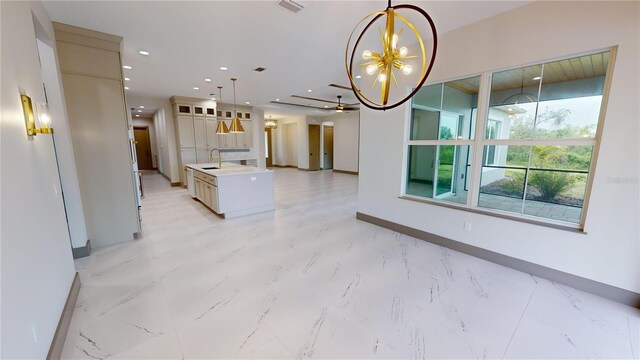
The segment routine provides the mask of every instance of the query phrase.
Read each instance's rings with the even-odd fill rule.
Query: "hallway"
[[[372,225],[355,219],[358,177],[330,172],[304,172],[293,169],[276,169],[274,175],[276,211],[228,220],[220,219],[190,197],[185,189],[173,187],[158,173],[145,174],[142,215],[143,233],[139,240],[95,250],[89,257],[75,260],[82,284],[62,358],[335,358],[585,358],[638,358],[640,318],[638,310]]]

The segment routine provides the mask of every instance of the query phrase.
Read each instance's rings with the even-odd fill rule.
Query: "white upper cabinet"
[[[243,138],[243,147],[246,148],[251,148],[253,145],[253,125],[251,121],[249,120],[242,120],[241,122],[245,132]]]
[[[194,125],[192,116],[187,116],[177,115],[178,122],[179,144],[181,148],[190,147],[195,147],[194,130]]]
[[[215,118],[206,118],[205,125],[206,131],[207,147],[210,149],[218,147],[218,135],[216,134],[217,124],[217,119]]]
[[[205,108],[204,106],[200,106],[194,105],[193,108],[193,115],[196,116],[204,116],[205,114]]]
[[[205,148],[207,147],[207,143],[205,125],[205,117],[194,117],[193,119],[195,146],[199,148],[203,147]]]

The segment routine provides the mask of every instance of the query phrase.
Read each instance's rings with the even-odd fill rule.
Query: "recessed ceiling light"
[[[141,50],[137,52],[140,54],[146,56],[150,55],[151,54],[147,51],[145,50]]]
[[[144,106],[140,105],[139,107],[140,109],[144,109]]]
[[[228,69],[229,68],[222,66],[224,67],[220,67],[220,70],[227,71]]]
[[[214,97],[212,97],[211,100],[216,100],[216,98]]]
[[[323,107],[328,108],[328,106],[326,105]]]
[[[124,87],[125,90],[129,90],[129,87]]]
[[[307,92],[310,92],[308,93],[312,92],[312,89],[308,89]]]
[[[123,68],[125,69],[129,69],[127,70],[132,69],[132,67],[127,65],[124,65]]]
[[[276,101],[280,101],[280,99],[278,98],[276,99],[274,100]]]
[[[193,87],[193,90],[199,90],[199,87]]]
[[[130,81],[130,78],[125,77],[124,80],[126,81]]]
[[[138,113],[142,113],[142,110],[137,110]]]
[[[205,78],[204,81],[206,82],[210,82],[213,81],[209,78]]]
[[[540,80],[543,78],[539,76],[537,77],[535,77],[531,80]]]
[[[361,78],[361,75],[358,75],[354,78],[359,79]]]
[[[251,103],[248,101],[246,101],[245,104],[247,104],[247,105]]]
[[[137,117],[141,116],[137,114],[135,116]]]

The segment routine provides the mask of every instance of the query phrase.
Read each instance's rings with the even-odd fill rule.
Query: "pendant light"
[[[359,22],[349,36],[345,56],[345,65],[350,84],[356,98],[364,105],[375,110],[385,110],[394,108],[402,104],[414,96],[424,83],[430,73],[435,61],[437,46],[437,32],[432,18],[422,9],[416,6],[407,4],[392,6],[389,0],[386,10],[373,12]],[[379,34],[381,50],[377,51],[366,49],[361,53],[363,62],[359,66],[364,69],[365,74],[373,79],[371,87],[380,86],[380,100],[374,100],[372,95],[366,96],[353,80],[354,66],[356,59],[356,53],[363,38],[377,38]],[[413,23],[409,19],[421,20],[428,24],[432,37],[432,51],[428,55],[422,36]],[[417,42],[419,50],[418,54],[410,54],[408,46],[401,46],[401,40],[403,25],[411,30]],[[408,85],[399,86],[398,79],[394,70],[403,76],[408,77],[413,92],[397,100],[390,99],[390,94],[392,90],[392,81],[395,86],[396,98],[401,97]],[[376,30],[373,24],[379,19],[384,19],[384,29],[378,29],[378,34],[374,35]],[[414,66],[421,68],[413,77],[409,77],[414,71]],[[400,24],[400,28],[397,32],[396,22]],[[355,32],[363,28],[356,37]],[[407,13],[402,16],[398,11]]]
[[[277,125],[277,120],[273,120],[270,115],[269,118],[269,119],[265,121],[265,128],[272,129],[277,129],[278,123]]]
[[[520,92],[512,95],[503,100],[500,105],[511,105],[509,104],[517,105],[520,103],[526,103],[537,102],[538,96],[534,94],[524,92],[524,87],[525,69],[522,69],[522,73],[521,82]]]
[[[216,131],[216,134],[221,134],[219,135],[228,134],[229,130],[226,124],[223,119],[218,119],[218,123]],[[221,93],[222,87],[218,85],[219,93],[219,101],[221,104],[222,100],[222,96]]]
[[[229,133],[244,133],[244,130],[242,125],[237,115],[236,89],[235,84],[235,83],[237,79],[235,78],[231,78],[232,82],[233,82],[234,96],[234,117],[232,121],[231,125],[229,128]]]

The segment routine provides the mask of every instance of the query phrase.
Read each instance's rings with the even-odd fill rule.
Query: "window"
[[[498,134],[501,128],[501,121],[492,120],[490,119],[487,123],[487,139],[494,140],[498,138]],[[489,145],[486,152],[484,157],[485,159],[485,164],[492,165],[496,163],[496,157],[497,145]]]
[[[408,170],[405,194],[449,202],[467,204],[467,191],[466,180],[472,167],[467,165],[475,131],[475,123],[472,118],[476,107],[480,80],[478,76],[473,78],[427,86],[423,88],[414,96],[408,152]]]
[[[594,153],[598,141],[597,137],[610,52],[606,51],[572,58],[487,74],[459,80],[425,86],[413,98],[409,136],[407,143],[407,164],[404,194],[410,198],[424,198],[441,203],[450,203],[472,209],[510,214],[515,217],[532,217],[542,221],[582,227],[584,223],[583,209],[587,200]],[[478,104],[478,98],[487,99],[485,104]],[[481,94],[481,89],[490,89],[488,94]],[[481,78],[484,84],[489,82],[490,86],[480,86]]]

